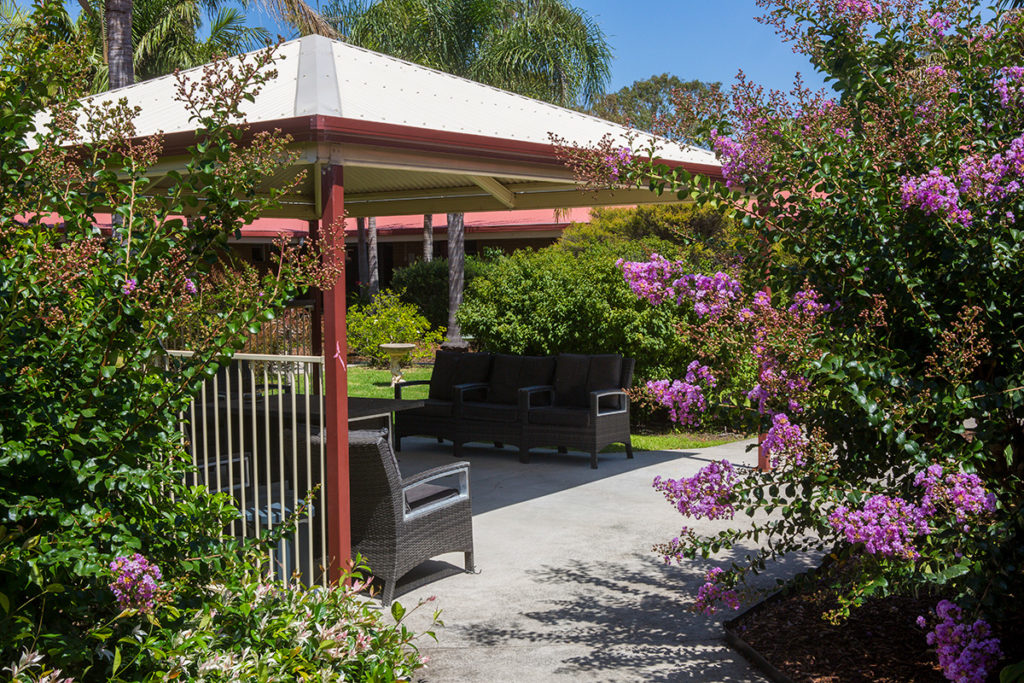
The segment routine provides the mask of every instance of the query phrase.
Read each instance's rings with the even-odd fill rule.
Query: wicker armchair
[[[397,580],[427,559],[449,552],[465,552],[465,571],[472,572],[474,568],[471,504],[469,492],[469,463],[459,462],[429,470],[403,479],[385,431],[352,431],[349,436],[352,551],[364,557],[375,575],[385,583],[381,598],[385,606],[391,604]],[[458,488],[436,485],[434,480],[458,476]]]

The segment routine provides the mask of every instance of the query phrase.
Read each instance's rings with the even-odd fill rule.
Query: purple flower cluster
[[[946,14],[941,12],[937,12],[926,20],[927,25],[932,29],[937,37],[942,37],[948,29],[952,27],[953,23],[949,16]]]
[[[979,155],[971,155],[962,162],[958,170],[959,187],[962,194],[990,203],[995,203],[1021,190],[1021,179],[1024,175],[1024,136],[1014,139],[1004,153],[998,153],[987,159]]]
[[[720,159],[723,176],[729,189],[739,189],[744,183],[744,178],[748,176],[757,176],[766,173],[770,167],[769,151],[766,146],[754,132],[748,132],[744,137],[743,143],[730,137],[720,136],[713,130],[711,134],[712,149]]]
[[[741,292],[740,282],[721,271],[712,276],[700,274],[683,274],[684,263],[680,261],[671,261],[655,253],[648,262],[628,262],[620,259],[615,263],[622,271],[625,280],[635,295],[657,305],[665,301],[673,301],[681,305],[686,298],[694,302],[694,310],[699,317],[718,315],[725,310],[730,302],[738,298]]]
[[[729,588],[724,588],[721,582],[724,572],[721,568],[716,567],[709,570],[705,576],[705,583],[699,588],[697,597],[694,604],[694,610],[707,616],[712,616],[717,610],[717,605],[722,602],[734,610],[740,608],[740,599],[736,590]]]
[[[140,554],[136,553],[132,556],[119,556],[112,561],[109,566],[114,578],[109,587],[114,594],[121,608],[126,609],[130,608],[148,612],[153,607],[158,587],[157,583],[162,577],[160,569]]]
[[[606,155],[603,160],[608,170],[609,177],[613,180],[618,180],[622,172],[628,164],[633,161],[633,155],[631,150],[627,147],[620,147],[616,152]]]
[[[995,81],[994,86],[996,92],[999,97],[1000,103],[1004,108],[1019,102],[1024,93],[1024,67],[1018,66],[1011,66],[1003,69],[1003,73],[1001,77]]]
[[[184,282],[184,288],[187,294],[191,295],[195,295],[198,291],[197,285],[195,283],[192,279],[186,278]]]
[[[717,380],[712,374],[709,367],[702,365],[697,361],[692,361],[687,368],[685,381],[671,380],[648,381],[646,387],[651,396],[660,404],[668,408],[672,420],[682,424],[696,424],[698,414],[708,409],[703,387],[712,388],[717,385]]]
[[[137,280],[134,278],[129,278],[124,283],[121,288],[122,293],[126,296],[130,295],[136,290],[137,286]]]
[[[684,296],[693,300],[695,313],[699,317],[715,317],[724,311],[728,306],[730,302],[736,300],[741,292],[741,286],[737,280],[722,272],[717,272],[713,277],[701,274],[694,274],[684,275],[672,284],[679,293],[680,304]]]
[[[736,477],[733,467],[726,459],[718,462],[713,462],[700,469],[693,477],[676,480],[656,477],[653,484],[654,489],[662,492],[666,499],[675,506],[681,515],[712,520],[717,519],[731,519],[736,512],[730,501]]]
[[[841,505],[829,516],[829,522],[832,527],[845,535],[849,543],[863,543],[868,553],[912,559],[920,557],[913,543],[914,537],[930,533],[925,511],[898,497],[894,498],[883,495],[876,495],[868,499],[862,510],[853,510]]]
[[[647,300],[652,304],[657,305],[667,300],[676,300],[677,296],[674,286],[680,275],[684,264],[680,262],[672,262],[654,252],[648,262],[629,262],[619,259],[615,264],[622,269],[624,279],[636,296]]]
[[[773,424],[766,434],[761,444],[766,456],[771,457],[774,467],[786,462],[791,463],[796,466],[803,466],[806,462],[808,441],[801,426],[791,423],[787,415],[783,413],[778,413],[773,416]]]
[[[813,318],[832,311],[838,306],[835,304],[822,304],[819,300],[820,294],[810,286],[806,289],[797,291],[794,296],[794,303],[790,305],[788,310],[791,314],[798,315],[804,315]]]
[[[952,509],[958,524],[962,524],[982,513],[995,511],[996,496],[986,491],[978,475],[962,473],[953,473],[943,476],[943,467],[935,463],[915,476],[915,485],[922,486],[925,490],[920,507],[930,516],[935,515],[939,507],[948,507]]]
[[[921,208],[927,215],[945,216],[965,226],[971,225],[972,219],[970,212],[960,207],[960,192],[955,182],[937,168],[933,168],[927,175],[919,177],[904,177],[901,182],[903,206],[907,208],[914,206]]]
[[[1002,656],[999,639],[993,637],[989,624],[980,618],[970,625],[964,622],[961,608],[948,600],[941,600],[935,610],[938,621],[933,630],[926,635],[928,645],[935,647],[941,669],[948,679],[957,683],[985,683],[990,672]],[[916,623],[923,628],[928,624],[924,617],[919,617]]]
[[[995,204],[1024,189],[1024,136],[1020,136],[1010,142],[1006,150],[988,157],[977,154],[968,155],[960,164],[955,175],[951,177],[944,174],[937,168],[920,177],[905,177],[901,179],[903,205],[907,208],[914,206],[921,208],[927,214],[945,216],[965,226],[970,225],[973,217],[969,211],[961,206],[961,200],[966,198],[984,203]],[[995,215],[996,209],[992,208],[987,211],[988,216]],[[1006,216],[1013,221],[1013,212],[1006,212]],[[1020,68],[1023,77],[1024,68]],[[1019,91],[1024,92],[1024,85]]]

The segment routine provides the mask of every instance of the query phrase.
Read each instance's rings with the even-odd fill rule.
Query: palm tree
[[[323,13],[341,35],[354,44],[534,98],[565,106],[587,107],[603,94],[609,75],[611,53],[602,31],[586,13],[562,0],[332,0]],[[463,214],[448,214],[449,284],[449,312],[448,345],[463,344],[455,314],[462,300],[464,252]],[[425,217],[424,234],[429,228]]]
[[[97,92],[168,73],[180,68],[188,68],[206,63],[219,54],[235,54],[262,46],[270,42],[270,35],[264,28],[247,26],[245,14],[239,9],[197,0],[137,0],[133,3],[131,79],[124,83],[125,74],[117,72],[123,65],[104,57],[107,48],[102,28],[107,24],[104,4],[89,5],[86,0],[81,0],[90,11],[82,13],[77,29],[90,50],[84,57],[93,63],[95,71],[93,89]],[[199,37],[204,11],[209,21],[209,35],[203,39]]]
[[[265,29],[245,26],[245,16],[239,9],[223,7],[223,0],[101,0],[77,0],[99,40],[109,88],[117,88],[132,84],[138,77],[147,78],[181,68],[205,63],[217,54],[233,54],[268,42],[270,37]],[[315,33],[337,38],[335,30],[304,0],[261,0],[270,12],[295,27],[302,34]],[[211,36],[205,41],[198,41],[195,37],[201,23],[201,10],[205,10],[210,18]],[[138,71],[141,62],[147,66],[143,71]],[[248,2],[242,0],[243,9]]]

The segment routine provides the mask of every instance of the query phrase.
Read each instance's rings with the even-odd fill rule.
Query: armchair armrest
[[[518,408],[521,416],[525,419],[525,414],[530,408],[535,407],[533,404],[533,396],[538,395],[546,394],[548,398],[547,406],[553,404],[554,388],[552,385],[532,385],[534,386],[521,387],[518,391]]]
[[[472,391],[482,391],[486,401],[486,396],[489,385],[486,383],[476,382],[478,383],[466,383],[457,385],[453,385],[453,401],[456,413],[465,399],[465,394]]]
[[[589,401],[591,416],[595,417],[607,415],[620,414],[628,412],[628,395],[624,390],[618,389],[613,390],[598,390],[589,393]],[[607,409],[602,411],[600,404],[600,399],[609,396],[618,396],[618,408]]]
[[[396,399],[401,399],[402,388],[407,386],[424,385],[428,385],[431,380],[404,380],[395,384],[394,389]]]
[[[452,464],[436,467],[402,479],[403,520],[413,519],[469,498],[469,462],[460,461]],[[417,508],[411,511],[405,502],[407,493],[419,486],[435,480],[458,475],[458,494],[454,496],[449,496]]]

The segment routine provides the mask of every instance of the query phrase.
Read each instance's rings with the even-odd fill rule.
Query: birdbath
[[[390,371],[392,376],[391,385],[393,387],[399,382],[403,380],[403,375],[401,367],[401,361],[404,360],[415,347],[414,343],[385,343],[378,346],[387,353],[390,359]]]

